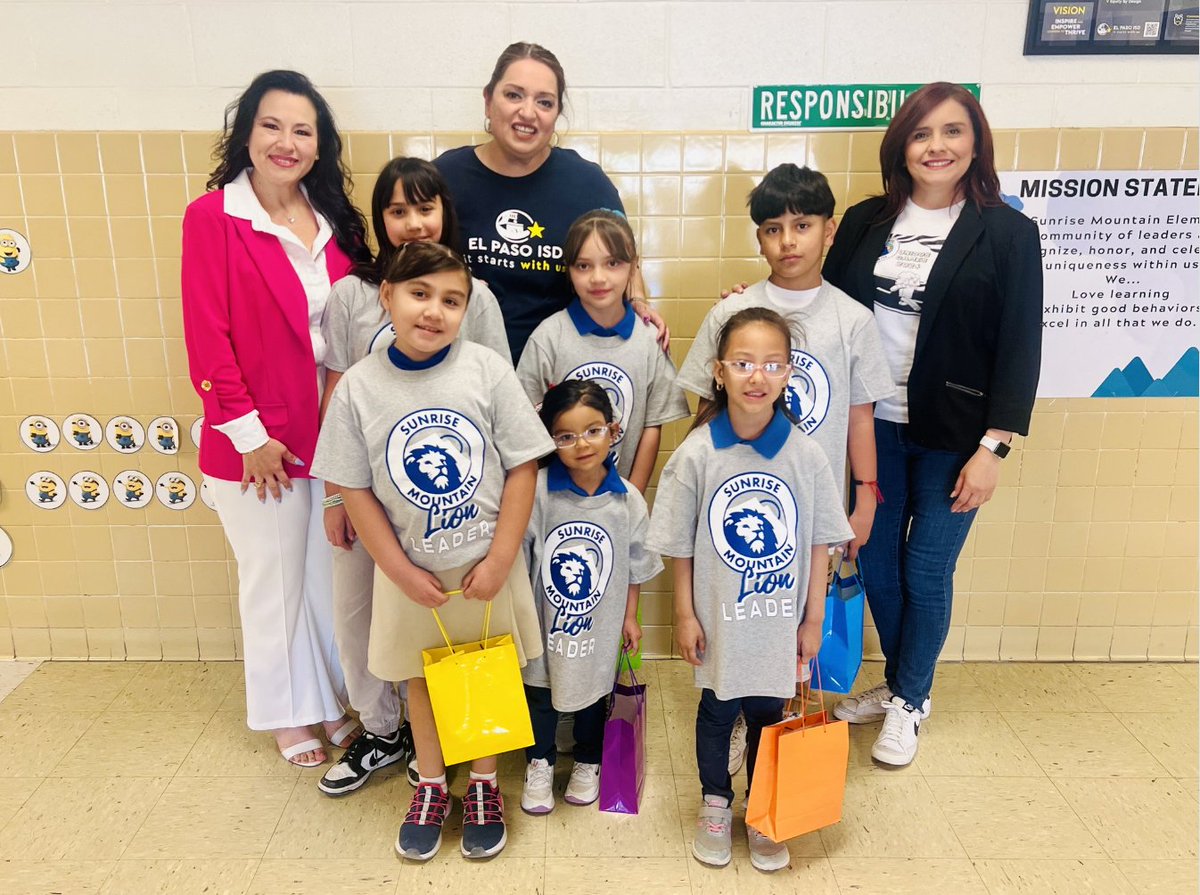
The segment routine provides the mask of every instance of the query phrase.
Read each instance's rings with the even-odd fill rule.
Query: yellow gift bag
[[[491,602],[486,605],[482,637],[479,641],[453,645],[436,610],[433,614],[447,646],[422,651],[425,677],[445,762],[449,766],[533,745],[534,739],[516,649],[511,634],[488,638]]]

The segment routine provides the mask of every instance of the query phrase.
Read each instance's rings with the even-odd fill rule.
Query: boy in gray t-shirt
[[[748,197],[761,251],[771,267],[771,276],[716,304],[706,315],[678,375],[677,384],[706,400],[712,400],[712,370],[718,333],[727,320],[746,307],[767,307],[779,313],[793,327],[792,371],[786,394],[787,405],[802,431],[812,436],[825,452],[840,489],[845,479],[847,455],[854,488],[854,511],[849,520],[856,534],[848,550],[851,558],[870,533],[877,496],[873,403],[894,394],[895,387],[872,313],[821,277],[822,254],[834,238],[834,197],[824,175],[786,163],[770,171]]]

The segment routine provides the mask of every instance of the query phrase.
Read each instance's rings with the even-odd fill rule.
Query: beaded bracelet
[[[343,505],[343,498],[341,494],[337,494],[327,497],[322,500],[322,506],[327,509]]]

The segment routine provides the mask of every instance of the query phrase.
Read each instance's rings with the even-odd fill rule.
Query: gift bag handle
[[[431,608],[438,628],[447,646],[450,650],[451,654],[456,654],[456,650],[440,617],[436,608]],[[488,636],[490,625],[490,619],[492,607],[492,602],[488,601],[485,605],[485,609],[481,642],[486,643]],[[446,596],[462,595],[462,590],[453,590],[445,592]]]
[[[812,662],[813,674],[807,681],[802,681],[800,685],[800,710],[799,714],[802,718],[819,717],[821,726],[829,724],[826,710],[822,701],[820,711],[809,713],[808,708],[811,702],[813,689],[812,684],[814,676],[817,682],[817,692],[822,692],[819,664],[815,658]],[[789,701],[788,710],[792,709],[796,701],[795,697]]]
[[[613,692],[620,681],[623,662],[628,669],[632,685],[636,687],[639,685],[632,663],[632,659],[624,644],[622,644],[619,656],[616,676],[614,681]]]

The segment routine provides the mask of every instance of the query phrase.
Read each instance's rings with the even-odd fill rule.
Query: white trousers
[[[356,539],[350,551],[333,547],[333,584],[334,630],[351,704],[359,713],[364,728],[374,734],[387,736],[395,731],[401,719],[400,698],[391,682],[380,680],[367,669],[368,650],[372,613],[375,563],[360,539]]]
[[[292,479],[293,492],[284,491],[280,503],[270,498],[260,503],[252,486],[242,495],[240,483],[208,478],[219,516],[238,563],[240,617],[243,635],[248,727],[259,731],[302,726],[340,719],[344,715],[345,687],[334,637],[332,601],[332,567],[330,548],[323,529],[323,482],[309,479]]]

